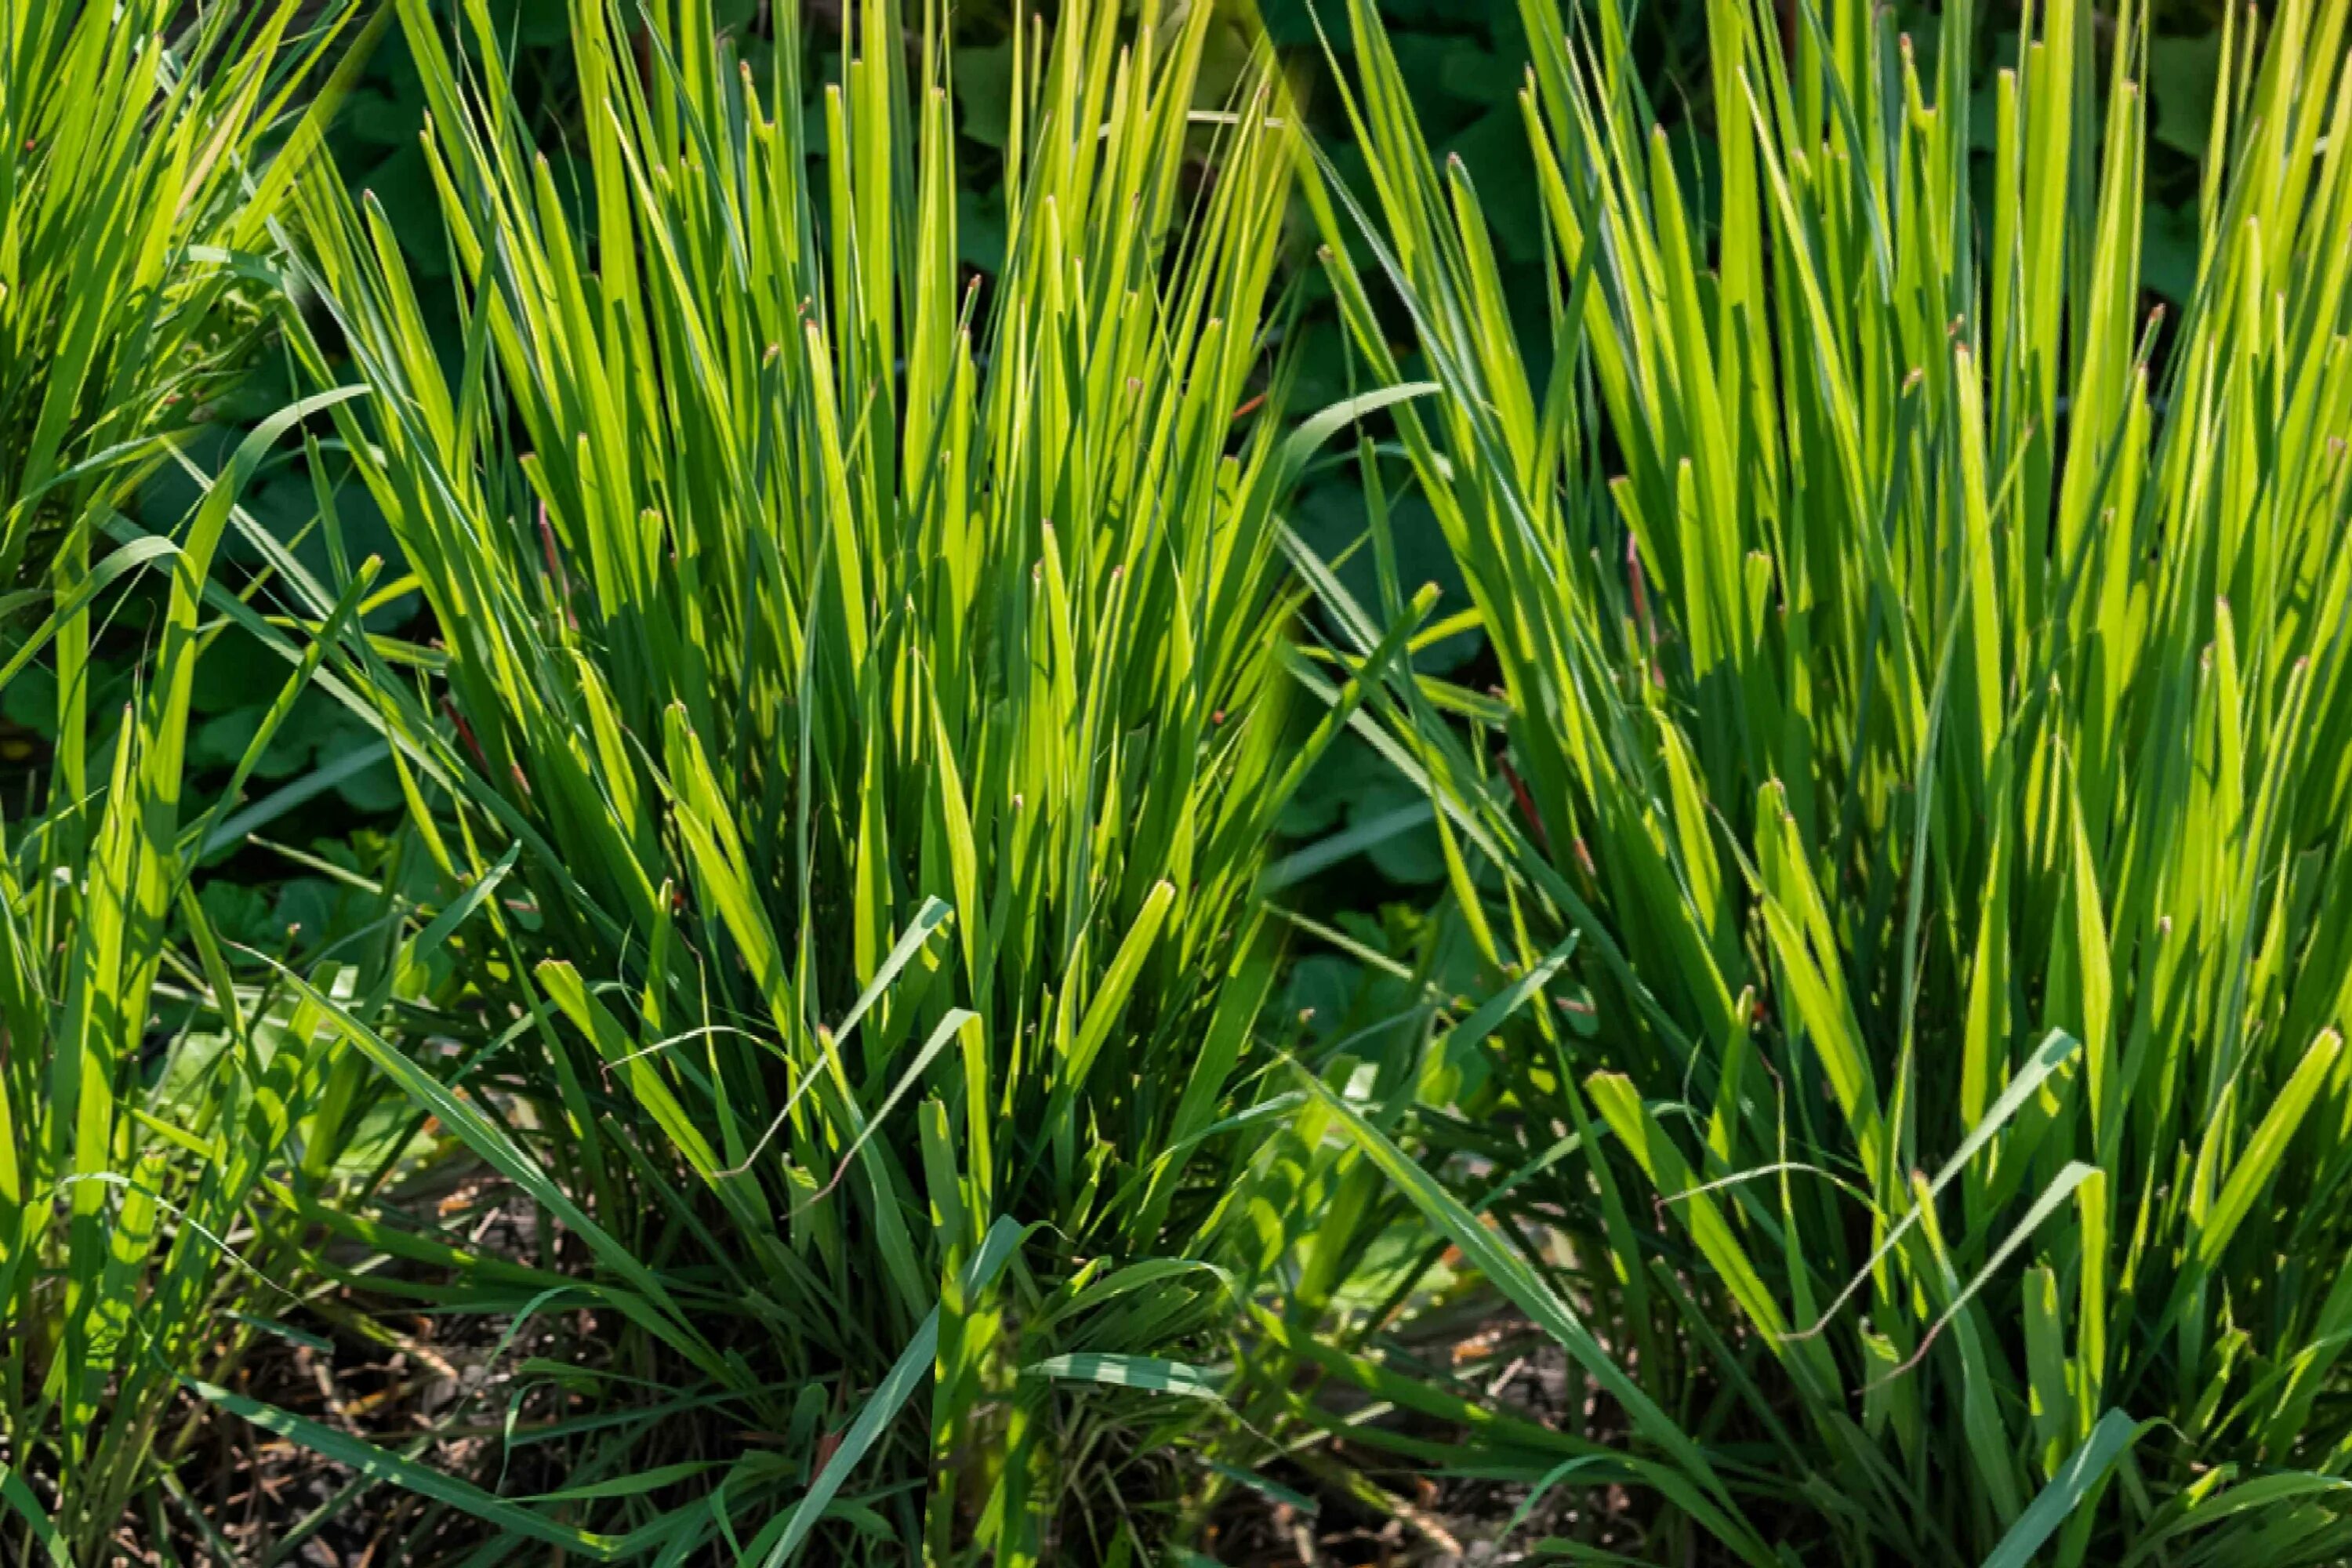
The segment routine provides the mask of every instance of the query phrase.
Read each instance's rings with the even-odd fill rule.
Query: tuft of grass
[[[1717,129],[1705,190],[1650,117],[1610,0],[1571,26],[1551,0],[1524,0],[1535,58],[1521,100],[1541,205],[1553,265],[1544,321],[1523,335],[1498,288],[1476,172],[1429,159],[1371,5],[1357,0],[1351,121],[1370,165],[1370,204],[1319,187],[1333,288],[1376,374],[1397,375],[1374,300],[1397,299],[1445,400],[1396,410],[1402,447],[1463,569],[1500,675],[1500,701],[1428,679],[1391,681],[1376,700],[1381,742],[1444,808],[1457,908],[1492,962],[1529,973],[1575,936],[1555,997],[1591,996],[1592,1016],[1541,1005],[1491,1057],[1490,1089],[1431,1136],[1496,1173],[1448,1194],[1367,1123],[1357,1137],[1632,1420],[1626,1454],[1549,1456],[1513,1429],[1492,1444],[1530,1480],[1649,1487],[1654,1517],[1612,1549],[1675,1561],[1706,1537],[1740,1559],[1959,1563],[2336,1562],[2347,1550],[2347,1344],[2352,937],[2351,431],[2352,108],[2342,0],[2231,15],[2203,195],[2194,300],[2173,321],[2142,310],[2145,7],[2101,25],[2075,0],[2032,7],[2017,58],[1972,102],[1973,11],[1948,9],[1928,65],[1879,6],[1708,5]],[[1360,605],[1324,576],[1341,658],[1361,658],[1396,603]],[[1504,1248],[1473,1214],[1554,1229],[1549,1245]]]
[[[194,668],[212,636],[210,568],[246,484],[279,438],[339,393],[284,410],[251,432],[173,535],[144,535],[115,510],[185,436],[202,404],[257,353],[268,291],[247,275],[296,169],[314,151],[342,78],[293,107],[349,19],[331,13],[299,27],[294,4],[194,12],[158,3],[0,6],[0,692],[34,668],[56,679],[59,739],[47,790],[10,803],[0,834],[0,1546],[13,1561],[99,1561],[122,1529],[166,1537],[165,1496],[194,1426],[173,1405],[184,1373],[229,1367],[290,1295],[265,1274],[276,1253],[256,1206],[294,1141],[331,1131],[317,1119],[335,1050],[316,1013],[237,980],[192,887],[202,848],[311,671],[298,661],[219,800],[202,808],[184,798],[186,731]],[[154,614],[138,688],[117,713],[93,712],[88,691],[93,639],[127,604]]]
[[[425,148],[446,225],[463,341],[432,342],[383,210],[320,182],[302,191],[316,287],[374,397],[337,410],[359,469],[412,563],[446,650],[354,642],[337,664],[366,682],[446,867],[472,877],[513,845],[528,896],[490,906],[527,1013],[494,1100],[460,1094],[348,1018],[348,1037],[559,1224],[558,1253],[609,1329],[610,1364],[574,1368],[568,1506],[523,1510],[454,1478],[388,1465],[420,1491],[598,1558],[719,1550],[778,1563],[821,1539],[828,1559],[1027,1561],[1149,1547],[1172,1440],[1215,1409],[1226,1369],[1206,1364],[1268,1246],[1248,1230],[1260,1142],[1292,1102],[1264,1089],[1254,1036],[1276,966],[1252,894],[1279,807],[1343,719],[1295,732],[1280,632],[1296,597],[1280,562],[1276,506],[1313,446],[1358,411],[1342,406],[1286,436],[1274,277],[1294,159],[1262,61],[1252,58],[1222,106],[1201,104],[1213,7],[1071,4],[1018,24],[1005,142],[1005,264],[992,279],[958,266],[957,124],[941,8],[851,7],[837,75],[820,79],[787,7],[766,77],[740,67],[701,2],[569,8],[580,104],[572,159],[562,167],[528,145],[488,9],[466,5],[454,46],[418,0],[397,7],[433,110]],[[399,660],[446,675],[446,717]]]

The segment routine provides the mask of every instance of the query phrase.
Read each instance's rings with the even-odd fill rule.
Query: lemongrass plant
[[[191,887],[200,852],[310,672],[285,637],[289,680],[215,803],[185,800],[185,733],[194,667],[217,626],[204,615],[210,567],[241,489],[278,439],[324,401],[287,410],[252,432],[170,535],[145,536],[115,510],[187,434],[199,405],[253,358],[268,321],[268,294],[245,266],[349,78],[318,75],[352,13],[281,5],[191,11],[168,0],[103,4],[0,4],[0,692],[35,669],[55,680],[57,742],[50,779],[0,806],[0,1553],[11,1561],[99,1561],[131,1535],[156,1542],[188,1527],[164,1510],[192,1426],[172,1413],[182,1376],[229,1365],[288,1297],[256,1270],[269,1256],[253,1222],[257,1188],[311,1117],[334,1047],[317,1014],[264,998],[236,980]],[[156,613],[138,689],[118,712],[94,710],[89,697],[96,632],[133,595]]]
[[[1522,100],[1553,264],[1546,372],[1532,373],[1497,286],[1475,169],[1433,164],[1370,5],[1357,2],[1351,121],[1370,165],[1370,196],[1320,195],[1335,290],[1374,370],[1395,376],[1375,301],[1400,300],[1445,400],[1396,411],[1404,447],[1465,573],[1500,672],[1499,700],[1425,681],[1392,686],[1381,734],[1446,808],[1457,904],[1492,959],[1590,994],[1591,1029],[1557,1005],[1533,1009],[1472,1118],[1429,1125],[1495,1173],[1461,1197],[1413,1189],[1631,1419],[1619,1460],[1487,1423],[1531,1479],[1653,1487],[1630,1524],[1585,1508],[1577,1543],[1675,1561],[1702,1536],[1742,1560],[1957,1564],[2335,1562],[2352,1545],[2344,1350],[2352,1333],[2352,1070],[2341,1045],[2352,997],[2351,523],[2352,109],[2342,0],[2231,14],[2207,158],[2194,302],[2170,322],[2142,307],[2146,7],[2030,6],[2019,54],[1972,104],[1973,8],[1947,7],[1928,68],[1881,6],[1797,2],[1787,37],[1773,6],[1710,0],[1715,169],[1705,203],[1632,78],[1612,0],[1572,28],[1551,0],[1523,0],[1535,60]],[[1348,655],[1370,646],[1380,615],[1326,582]],[[1545,1246],[1506,1248],[1470,1218],[1474,1207],[1541,1235]],[[1407,1183],[1422,1174],[1367,1127],[1359,1134]]]
[[[770,73],[740,68],[701,2],[570,6],[580,111],[566,168],[528,145],[488,10],[467,5],[455,47],[419,2],[402,3],[432,110],[425,148],[443,205],[464,333],[445,350],[426,335],[383,213],[320,184],[305,199],[317,285],[374,397],[348,433],[446,643],[446,721],[363,644],[338,665],[370,677],[430,830],[460,871],[520,843],[524,907],[500,910],[537,1018],[500,1106],[474,1106],[356,1037],[562,1220],[583,1287],[612,1304],[609,1364],[573,1374],[599,1417],[570,1452],[583,1475],[656,1473],[522,1527],[594,1552],[686,1552],[719,1535],[772,1563],[819,1539],[833,1560],[981,1551],[1009,1565],[1081,1545],[1061,1522],[1083,1513],[1104,1552],[1142,1543],[1172,1433],[1222,1379],[1188,1361],[1236,1310],[1226,1247],[1265,1121],[1251,1040],[1274,969],[1249,899],[1276,812],[1333,724],[1293,733],[1278,631],[1288,609],[1275,508],[1304,455],[1349,409],[1285,438],[1270,290],[1294,162],[1260,61],[1222,103],[1199,101],[1213,7],[1071,4],[1018,25],[1003,171],[1006,261],[992,279],[958,265],[957,134],[942,8],[850,7],[838,79],[817,85],[795,6],[779,10]]]

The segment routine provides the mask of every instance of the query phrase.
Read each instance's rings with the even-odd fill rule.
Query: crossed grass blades
[[[190,1372],[223,1378],[295,1301],[292,1243],[276,1216],[338,1180],[341,1158],[360,1149],[371,1096],[317,1010],[238,977],[194,894],[201,855],[317,664],[207,575],[244,487],[278,442],[337,394],[285,410],[250,433],[171,536],[149,536],[117,511],[261,348],[270,290],[251,274],[268,226],[349,79],[321,67],[355,37],[342,9],[12,3],[0,5],[0,690],[35,668],[55,679],[58,742],[48,775],[10,792],[0,842],[0,1547],[11,1562],[100,1562],[128,1531],[154,1542],[201,1531],[175,1468],[202,1428],[175,1397]],[[192,679],[226,610],[250,618],[289,661],[286,683],[215,801],[187,802],[182,780]],[[146,617],[148,647],[138,688],[119,711],[92,711],[90,652],[111,621]],[[392,993],[396,939],[319,980],[372,1010]]]
[[[446,677],[446,719],[375,642],[352,641],[439,854],[467,878],[515,845],[530,898],[488,905],[530,1008],[494,1099],[454,1092],[348,1016],[346,1034],[558,1222],[578,1279],[560,1300],[610,1324],[610,1363],[568,1373],[579,1417],[563,1507],[530,1510],[266,1410],[257,1417],[512,1530],[596,1556],[783,1562],[817,1539],[826,1558],[1124,1556],[1151,1538],[1172,1436],[1213,1415],[1224,1371],[1202,1366],[1251,1282],[1287,1245],[1297,1168],[1260,1158],[1296,1096],[1269,1090],[1252,1039],[1276,967],[1251,895],[1279,806],[1346,715],[1294,714],[1280,628],[1295,605],[1274,509],[1314,445],[1379,396],[1324,413],[1286,437],[1272,283],[1295,160],[1261,61],[1251,59],[1222,110],[1198,107],[1214,10],[1070,5],[1020,27],[1005,146],[1006,263],[985,283],[958,268],[954,118],[940,8],[854,7],[836,81],[808,70],[797,16],[780,16],[771,79],[737,68],[703,4],[570,8],[580,108],[572,181],[526,144],[488,11],[466,6],[455,48],[419,2],[397,7],[433,110],[425,147],[447,226],[463,342],[430,341],[385,215],[319,179],[299,189],[316,287],[374,396],[335,412],[431,607],[446,650],[395,649]]]
[[[1983,117],[1970,100],[1971,10],[1949,7],[1929,64],[1875,6],[1798,3],[1789,19],[1737,0],[1709,5],[1719,181],[1706,208],[1628,75],[1613,3],[1572,27],[1547,0],[1525,0],[1536,58],[1522,99],[1554,262],[1548,365],[1531,370],[1497,293],[1475,171],[1431,164],[1370,7],[1351,5],[1360,69],[1349,108],[1373,174],[1370,205],[1322,196],[1334,288],[1377,372],[1394,378],[1370,300],[1393,290],[1448,398],[1396,411],[1406,450],[1461,562],[1499,664],[1501,699],[1399,681],[1380,700],[1388,747],[1446,809],[1459,913],[1495,962],[1561,962],[1599,1005],[1590,1037],[1545,1011],[1492,1058],[1489,1103],[1442,1137],[1496,1173],[1457,1202],[1368,1128],[1359,1134],[1631,1415],[1638,1457],[1609,1457],[1501,1426],[1494,1460],[1549,1486],[1624,1481],[1656,1490],[1644,1561],[1699,1549],[1748,1562],[2259,1563],[2339,1561],[2351,1544],[2342,1356],[2352,1324],[2345,1196],[2352,1098],[2341,1038],[2352,996],[2352,702],[2347,268],[2352,268],[2352,104],[2341,0],[2232,14],[2211,127],[2194,299],[2175,321],[2143,313],[2139,278],[2146,13],[2126,5],[2110,33],[2073,0],[2034,5]],[[1552,1226],[1545,1247],[1508,1247],[1475,1210]],[[1378,617],[1323,585],[1361,652]]]

